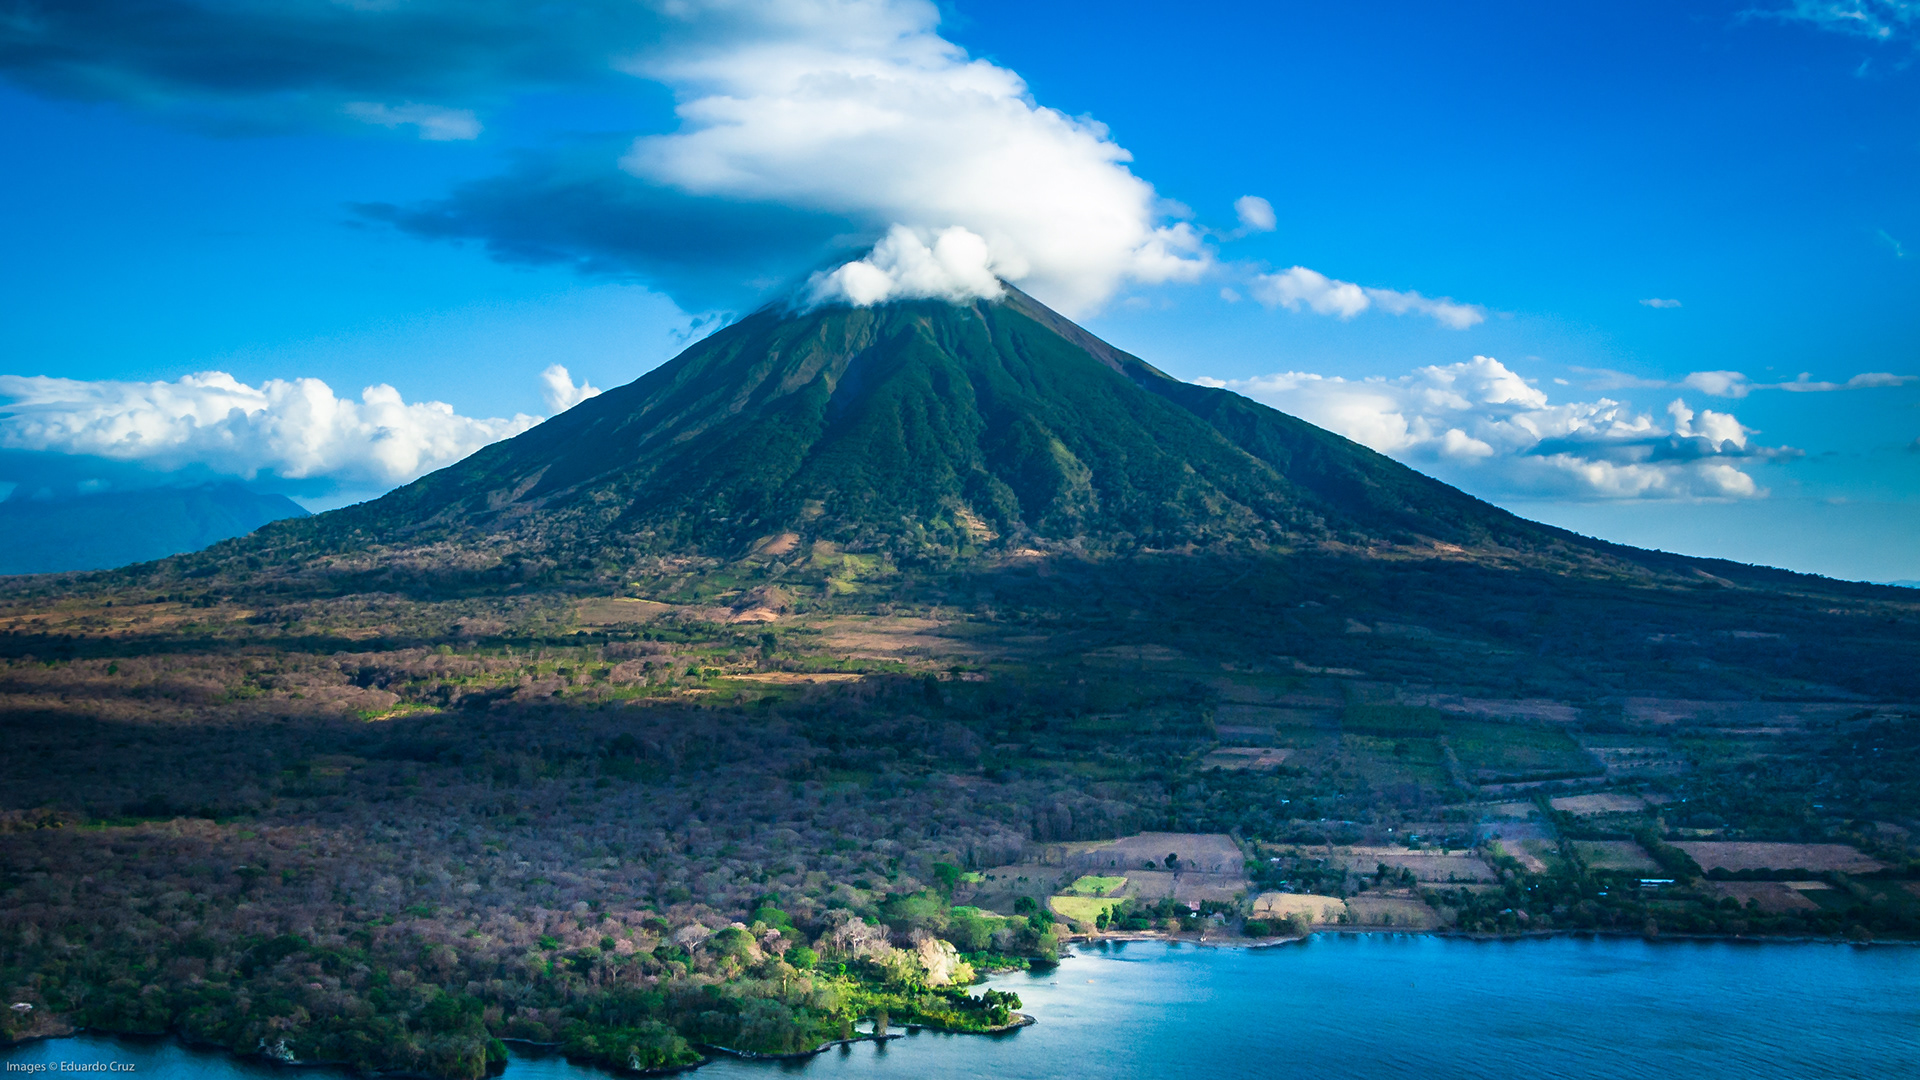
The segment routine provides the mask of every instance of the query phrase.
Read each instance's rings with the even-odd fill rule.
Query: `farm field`
[[[1093,928],[1102,912],[1109,914],[1120,904],[1117,899],[1099,898],[1083,896],[1060,895],[1049,898],[1050,909],[1085,928]]]
[[[1237,876],[1244,872],[1244,855],[1232,837],[1224,834],[1205,834],[1148,832],[1105,842],[1059,846],[1062,865],[1085,872],[1103,869],[1137,870],[1149,867],[1176,871]]]
[[[1792,888],[1790,883],[1772,882],[1715,882],[1709,887],[1715,896],[1732,899],[1743,906],[1751,902],[1758,911],[1769,914],[1818,911],[1820,906],[1807,897],[1807,890]]]
[[[1656,874],[1662,869],[1638,843],[1630,840],[1601,840],[1597,841],[1573,841],[1573,847],[1592,870],[1650,874]]]
[[[1505,841],[1501,845],[1505,852],[1519,862],[1529,873],[1546,874],[1560,861],[1557,842],[1542,837],[1531,837]]]
[[[1500,720],[1513,720],[1565,724],[1577,723],[1581,717],[1581,711],[1577,706],[1546,698],[1516,699],[1452,698],[1437,697],[1430,703],[1445,711]]]
[[[1224,747],[1211,752],[1201,759],[1200,766],[1206,768],[1269,770],[1283,764],[1296,751],[1285,748],[1249,747]]]
[[[1373,891],[1349,898],[1346,902],[1347,912],[1351,924],[1369,927],[1389,927],[1416,930],[1434,929],[1442,925],[1441,917],[1411,890],[1393,890],[1389,891]]]
[[[1476,721],[1449,723],[1447,733],[1448,743],[1462,766],[1475,781],[1493,783],[1602,774],[1604,767],[1561,727],[1537,727]]]
[[[1249,881],[1242,875],[1214,874],[1142,870],[1130,873],[1121,896],[1149,900],[1174,899],[1193,906],[1205,901],[1231,902],[1248,891]]]
[[[1401,848],[1378,846],[1357,846],[1335,850],[1333,859],[1351,873],[1371,874],[1382,864],[1390,868],[1412,870],[1417,880],[1426,883],[1463,883],[1493,881],[1495,876],[1491,868],[1473,851],[1417,851]]]
[[[1087,875],[1076,879],[1066,891],[1069,895],[1085,897],[1100,897],[1118,894],[1119,890],[1127,884],[1127,878],[1118,876],[1107,877],[1092,875]]]
[[[1335,923],[1347,910],[1346,901],[1336,897],[1311,894],[1295,894],[1268,892],[1255,897],[1252,908],[1254,918],[1279,919],[1295,913],[1304,913],[1317,925]]]
[[[1591,815],[1609,813],[1635,813],[1645,810],[1649,805],[1646,799],[1636,794],[1613,793],[1609,792],[1584,795],[1559,797],[1551,800],[1550,805],[1556,810],[1579,815]]]
[[[1682,840],[1673,842],[1673,846],[1685,851],[1703,870],[1777,870],[1838,871],[1848,873],[1868,873],[1885,869],[1885,864],[1863,854],[1849,845],[1829,843],[1819,844]]]

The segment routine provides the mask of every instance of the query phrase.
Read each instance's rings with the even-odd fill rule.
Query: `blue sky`
[[[0,480],[28,490],[95,469],[107,483],[226,473],[327,506],[365,497],[657,364],[721,321],[900,230],[897,261],[865,260],[890,296],[964,289],[954,259],[976,258],[1177,376],[1215,381],[1313,419],[1520,512],[1613,539],[1879,581],[1920,575],[1920,231],[1920,6],[1904,2],[1558,5],[1184,5],[793,0],[695,5],[691,16],[629,0],[552,9],[497,0],[346,4],[83,0],[38,9],[8,0],[0,24],[0,121],[13,167],[0,171],[0,394]],[[851,142],[820,133],[877,101],[899,124]],[[1098,210],[1061,226],[1060,206]]]

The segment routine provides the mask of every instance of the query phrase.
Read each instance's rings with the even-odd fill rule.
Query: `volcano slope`
[[[1523,521],[1328,433],[1230,394],[1178,383],[1016,293],[997,303],[758,313],[653,372],[371,504],[272,526],[204,552],[107,573],[9,579],[0,598],[0,989],[37,1009],[0,1020],[10,1038],[75,1022],[109,1031],[178,1031],[237,1049],[458,1077],[484,1074],[504,1038],[531,1038],[616,1067],[686,1064],[713,1046],[774,1053],[808,1050],[870,1014],[970,1031],[1004,1022],[1006,1003],[968,994],[944,941],[976,967],[1043,962],[1078,928],[974,877],[1010,864],[1041,894],[1060,890],[1061,846],[1149,831],[1233,835],[1252,868],[1241,900],[1120,900],[1112,925],[1169,932],[1267,932],[1253,896],[1262,889],[1360,900],[1346,909],[1486,934],[1530,930],[1913,936],[1920,771],[1920,594],[1615,547]],[[1486,868],[1472,884],[1413,867]]]
[[[375,502],[257,538],[247,549],[301,556],[442,543],[548,556],[565,563],[616,564],[637,554],[731,558],[788,533],[799,547],[819,542],[919,563],[1022,550],[1115,554],[1226,545],[1262,550],[1303,545],[1448,544],[1546,549],[1566,546],[1569,536],[1525,522],[1321,429],[1227,392],[1180,382],[1105,344],[1029,298],[1014,292],[1005,302],[920,302],[795,314],[766,309],[708,338],[656,371]]]

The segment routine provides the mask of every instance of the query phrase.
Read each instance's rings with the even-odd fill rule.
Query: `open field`
[[[1252,917],[1272,919],[1281,918],[1297,912],[1306,914],[1316,925],[1335,923],[1347,910],[1347,903],[1339,898],[1321,895],[1268,892],[1253,898]]]
[[[1411,850],[1392,847],[1355,846],[1336,849],[1332,860],[1352,873],[1370,876],[1381,863],[1394,870],[1407,869],[1413,872],[1416,880],[1426,883],[1461,883],[1491,881],[1495,879],[1492,869],[1472,851]]]
[[[1208,753],[1200,762],[1202,768],[1242,769],[1265,770],[1277,767],[1285,762],[1296,751],[1282,748],[1224,747]]]
[[[1705,870],[1777,870],[1838,871],[1849,873],[1868,873],[1886,868],[1884,864],[1844,844],[1809,844],[1758,842],[1700,841],[1675,841],[1672,845],[1684,851]]]
[[[1192,905],[1206,901],[1233,902],[1249,890],[1249,882],[1241,875],[1213,874],[1141,870],[1130,872],[1120,894],[1125,897],[1149,900],[1174,899]]]
[[[1596,841],[1573,841],[1573,847],[1592,870],[1656,875],[1661,869],[1637,842],[1629,840],[1600,840]]]
[[[619,597],[607,597],[582,601],[574,605],[574,616],[581,625],[598,627],[650,623],[678,611],[675,605],[650,600]]]
[[[1049,899],[1050,909],[1075,923],[1093,929],[1101,912],[1111,913],[1121,902],[1117,899],[1106,899],[1082,896],[1057,895]]]
[[[1586,741],[1587,751],[1600,761],[1609,778],[1643,778],[1665,776],[1685,772],[1689,768],[1687,760],[1667,743],[1649,741],[1619,742],[1617,736],[1592,737]]]
[[[1860,702],[1791,702],[1696,700],[1665,698],[1635,697],[1626,699],[1622,707],[1622,717],[1631,722],[1663,726],[1710,727],[1776,734],[1801,729],[1810,724],[1833,722],[1862,711],[1874,711],[1888,706],[1875,706],[1864,710]]]
[[[1559,861],[1558,846],[1555,841],[1542,837],[1531,837],[1502,841],[1501,845],[1508,854],[1520,862],[1529,873],[1545,874]]]
[[[1544,698],[1515,699],[1452,698],[1436,695],[1429,704],[1448,712],[1498,719],[1509,719],[1564,724],[1578,723],[1581,715],[1580,708],[1570,704]]]
[[[977,902],[1010,910],[1017,897],[1081,899],[1117,898],[1150,901],[1173,899],[1193,906],[1203,902],[1234,903],[1251,890],[1244,872],[1244,857],[1231,837],[1218,834],[1143,833],[1113,841],[1034,846],[1027,861],[983,870],[974,893]]]
[[[980,880],[956,892],[956,897],[981,908],[1006,913],[1013,912],[1020,900],[1031,900],[1044,907],[1051,897],[1064,889],[1071,880],[1059,867],[1030,864],[1010,864],[980,871]]]
[[[1715,882],[1710,885],[1711,892],[1715,895],[1732,899],[1744,906],[1750,901],[1763,913],[1774,914],[1798,911],[1818,911],[1820,906],[1805,896],[1805,891],[1789,887],[1789,883],[1771,882]]]
[[[890,618],[847,618],[823,621],[819,625],[822,646],[853,659],[899,660],[935,658],[977,657],[986,652],[979,643],[967,641],[945,634],[946,624],[931,619],[894,617]]]
[[[771,686],[785,686],[856,682],[866,677],[857,673],[833,672],[754,672],[726,676],[724,681]]]
[[[1480,783],[1518,782],[1600,774],[1604,767],[1561,727],[1535,727],[1477,721],[1462,721],[1447,725],[1447,742],[1470,777]]]
[[[1580,815],[1589,815],[1609,813],[1636,813],[1647,809],[1648,802],[1639,795],[1607,792],[1586,795],[1559,797],[1551,800],[1552,809]]]
[[[1437,913],[1410,890],[1373,891],[1349,898],[1346,902],[1347,914],[1352,923],[1360,926],[1401,928],[1415,930],[1433,929],[1441,925],[1442,920]]]
[[[1138,870],[1149,866],[1195,873],[1238,876],[1244,873],[1244,856],[1233,839],[1225,834],[1201,834],[1148,832],[1107,842],[1069,845],[1062,851],[1063,865],[1085,872],[1107,869]]]
[[[1325,707],[1236,703],[1229,695],[1239,694],[1238,685],[1228,680],[1222,688],[1223,703],[1216,708],[1216,724],[1259,731],[1289,733],[1293,730],[1331,727],[1339,720],[1339,705],[1336,700]]]

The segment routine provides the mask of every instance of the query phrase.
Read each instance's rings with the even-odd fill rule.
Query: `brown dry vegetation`
[[[1673,846],[1683,850],[1705,869],[1746,870],[1777,870],[1837,871],[1854,874],[1871,873],[1886,868],[1882,862],[1864,855],[1850,845],[1757,842],[1689,841],[1673,841]]]
[[[1255,895],[1331,896],[1352,925],[1443,925],[1477,933],[1569,928],[1623,932],[1910,934],[1920,902],[1908,889],[1920,755],[1901,662],[1840,669],[1834,652],[1915,613],[1879,599],[1808,602],[1759,589],[1740,592],[1649,579],[1637,592],[1450,564],[1147,558],[1125,566],[1050,557],[983,569],[900,568],[811,545],[744,567],[668,559],[607,573],[651,603],[589,590],[552,563],[477,559],[450,582],[442,559],[370,558],[243,577],[189,558],[156,575],[19,584],[0,599],[0,714],[7,741],[0,772],[0,970],[7,990],[108,1030],[185,1029],[217,993],[297,1039],[388,1033],[359,1059],[457,1075],[493,1035],[604,1036],[629,1020],[667,1025],[647,1038],[724,1042],[677,1005],[679,992],[725,995],[732,1023],[786,1009],[769,1031],[815,1033],[912,965],[860,982],[863,964],[943,938],[986,964],[1045,954],[1054,938],[1044,898],[1105,859],[1128,879],[1120,924],[1214,934],[1262,922]],[[1822,863],[1835,887],[1811,908],[1751,909],[1685,865],[1687,832],[1719,844],[1850,845],[1856,860]],[[1757,610],[1789,637],[1649,644],[1648,633],[1678,618],[1755,620]],[[1727,697],[1798,696],[1794,709],[1702,708],[1703,682]],[[1449,626],[1447,636],[1380,632],[1380,626]],[[1613,856],[1638,843],[1662,872]],[[830,967],[779,967],[799,947]],[[1667,891],[1639,890],[1638,876],[1679,878]]]

